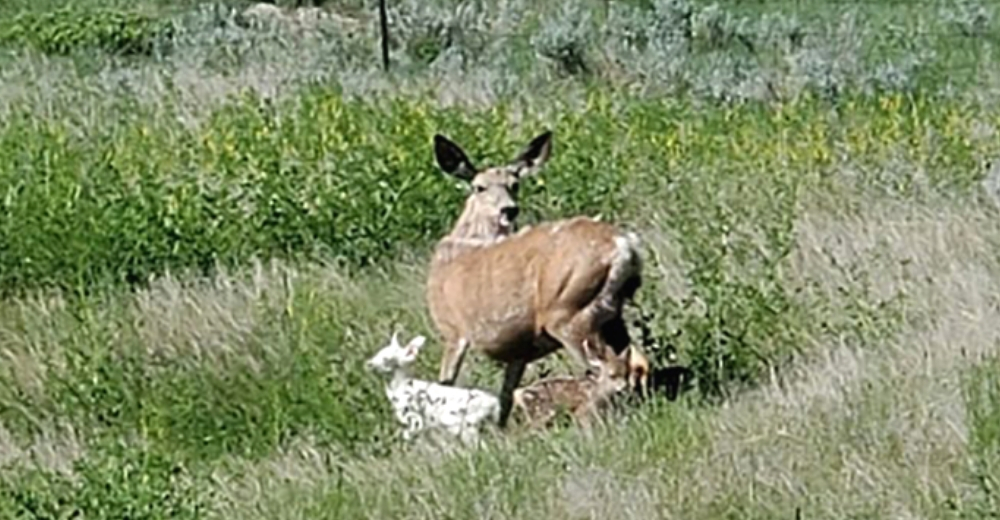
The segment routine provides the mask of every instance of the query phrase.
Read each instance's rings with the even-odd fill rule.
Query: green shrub
[[[31,47],[48,54],[67,54],[90,49],[98,49],[119,54],[150,54],[158,44],[167,41],[173,32],[173,25],[168,21],[156,19],[140,13],[103,8],[80,9],[68,6],[48,12],[23,12],[7,22],[0,23],[0,42]]]

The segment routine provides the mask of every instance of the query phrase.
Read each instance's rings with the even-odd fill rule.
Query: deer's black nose
[[[506,207],[501,210],[502,214],[509,222],[513,222],[519,214],[519,207],[515,206],[510,207]]]

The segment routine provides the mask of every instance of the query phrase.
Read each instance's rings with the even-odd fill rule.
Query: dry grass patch
[[[66,476],[73,476],[73,464],[86,455],[85,443],[71,424],[53,424],[43,428],[41,433],[28,443],[20,442],[0,424],[0,470],[16,468],[28,468],[54,472]]]

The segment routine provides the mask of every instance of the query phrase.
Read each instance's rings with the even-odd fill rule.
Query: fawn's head
[[[373,357],[366,361],[365,366],[370,370],[382,373],[390,373],[398,369],[407,367],[415,361],[426,340],[424,336],[419,335],[414,338],[404,346],[399,343],[398,336],[398,332],[394,332],[391,337],[389,344],[380,349]]]
[[[452,233],[464,238],[477,239],[492,239],[508,235],[512,232],[519,212],[518,189],[522,179],[535,173],[548,159],[551,153],[552,131],[546,131],[533,139],[511,163],[480,170],[476,168],[461,147],[442,135],[434,135],[434,151],[438,165],[445,172],[471,184],[471,192],[466,200],[464,210]]]
[[[632,347],[627,348],[619,354],[615,354],[609,347],[605,346],[594,357],[588,360],[591,367],[591,373],[596,375],[596,379],[600,387],[606,392],[611,394],[621,392],[628,388],[630,381]],[[585,351],[590,351],[589,342],[585,341]]]

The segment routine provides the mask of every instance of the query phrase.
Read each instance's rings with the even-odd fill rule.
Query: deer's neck
[[[503,240],[513,233],[513,229],[502,229],[493,221],[483,218],[475,218],[467,208],[451,232],[438,243],[435,253],[435,261],[440,262],[446,262],[465,252],[485,247]]]

